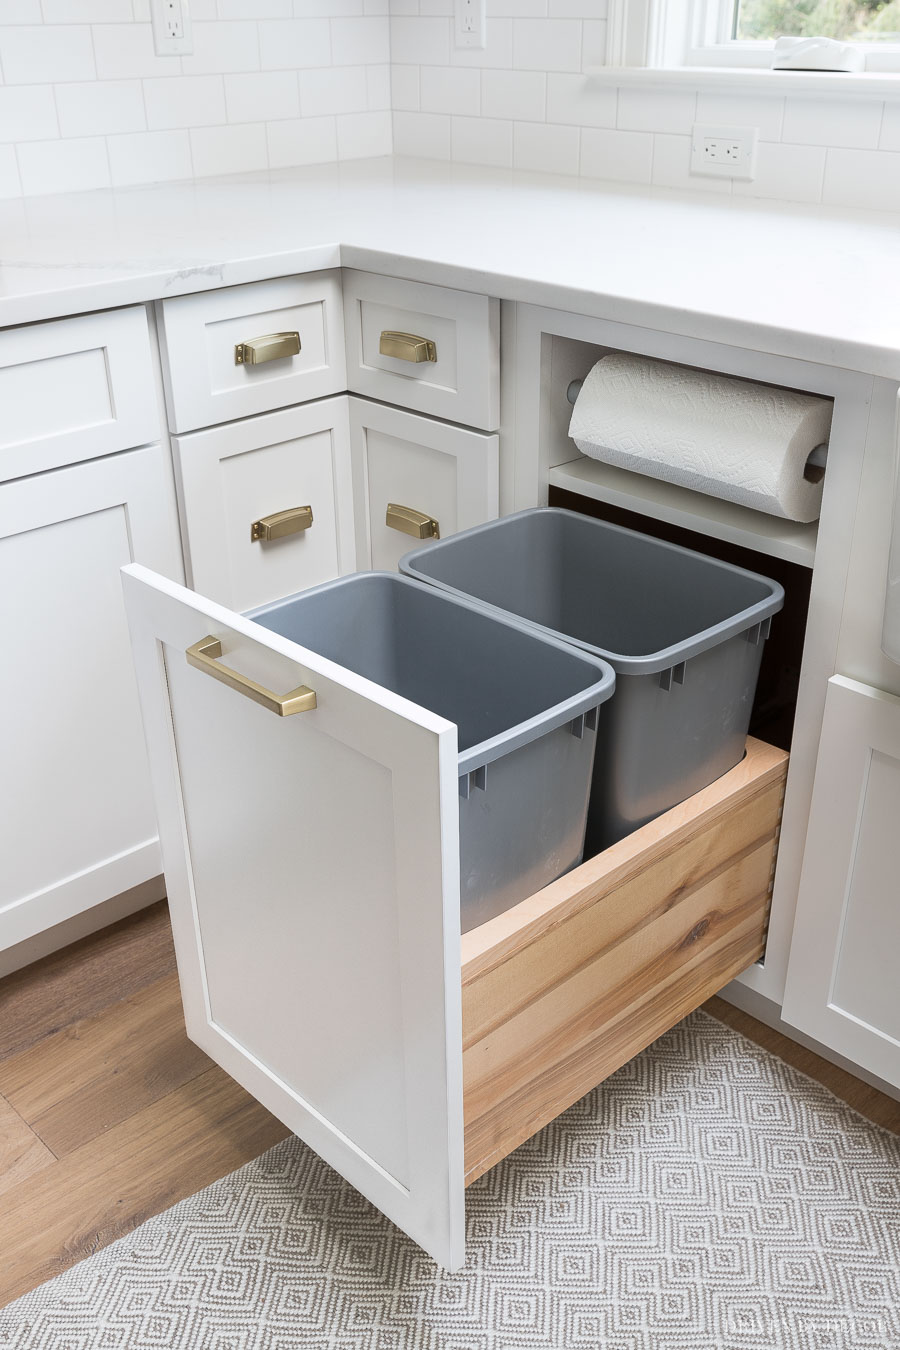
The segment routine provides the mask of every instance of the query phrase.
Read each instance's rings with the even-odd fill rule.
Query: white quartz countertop
[[[711,194],[624,187],[584,180],[396,158],[9,202],[0,207],[0,327],[340,265],[382,272],[900,379],[900,217],[892,213],[854,212],[717,198]]]

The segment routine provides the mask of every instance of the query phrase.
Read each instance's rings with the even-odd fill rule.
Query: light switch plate
[[[694,124],[692,131],[691,156],[691,174],[746,180],[755,178],[758,135],[758,128]]]

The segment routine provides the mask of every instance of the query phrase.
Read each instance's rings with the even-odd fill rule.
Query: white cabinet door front
[[[499,438],[351,396],[350,415],[358,567],[394,571],[401,557],[422,542],[387,523],[387,509],[390,504],[406,507],[437,523],[441,538],[497,517],[499,506]]]
[[[124,568],[126,598],[148,743],[188,1033],[200,1046],[440,1263],[456,1269],[464,1258],[462,1072],[456,727],[260,626],[141,568]],[[283,717],[242,695],[233,671],[277,692],[306,686],[315,692],[316,707]],[[198,670],[186,660],[187,649],[209,635],[222,645],[214,667]]]
[[[900,1088],[900,999],[897,992],[900,951],[900,698],[836,675],[829,684],[783,1009],[785,1020],[886,1081]]]
[[[171,474],[161,446],[152,446],[0,485],[0,628],[5,648],[0,670],[0,944],[4,949],[157,875],[161,870],[154,813],[119,574],[122,565],[137,559],[180,578],[181,560]]]
[[[355,558],[347,398],[340,396],[173,438],[190,582],[198,592],[243,612],[354,570]],[[299,514],[283,533],[267,540],[255,523],[308,507],[312,516]]]

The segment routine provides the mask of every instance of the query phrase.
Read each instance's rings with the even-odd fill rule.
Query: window
[[[864,53],[866,72],[900,72],[900,0],[610,0],[609,25],[609,62],[614,65],[664,68],[693,67],[769,68],[775,39],[781,35],[830,37],[859,46]]]

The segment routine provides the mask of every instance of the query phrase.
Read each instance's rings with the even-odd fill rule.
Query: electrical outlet
[[[455,0],[455,40],[457,48],[482,49],[486,48],[486,0]]]
[[[158,56],[190,54],[193,50],[190,14],[187,0],[151,0],[151,16],[155,51]]]
[[[758,133],[758,128],[711,126],[694,124],[692,131],[691,160],[690,172],[694,174],[745,180],[752,180],[755,176]]]

